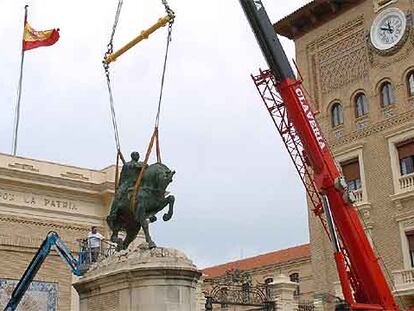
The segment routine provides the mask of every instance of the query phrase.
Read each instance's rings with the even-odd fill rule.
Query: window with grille
[[[395,103],[394,93],[393,90],[392,85],[391,83],[387,81],[382,84],[380,89],[381,93],[381,106],[384,107],[391,105]]]
[[[242,286],[242,298],[244,303],[247,303],[249,301],[250,285],[249,283],[243,283]]]
[[[293,273],[289,275],[289,278],[291,282],[293,282],[298,283],[298,284],[294,292],[294,296],[299,296],[300,292],[299,285],[299,273]]]
[[[407,87],[409,97],[414,96],[414,71],[413,71],[409,73],[407,77]]]
[[[357,118],[367,114],[368,112],[368,100],[365,94],[363,93],[358,93],[355,97],[355,114]]]
[[[405,175],[409,174],[414,173],[414,139],[410,139],[397,145],[400,167],[400,172],[402,176]]]
[[[357,158],[341,163],[343,174],[348,185],[349,190],[353,191],[361,188],[361,183],[360,170],[358,158]]]
[[[332,127],[335,127],[344,123],[343,112],[343,111],[342,107],[340,103],[334,103],[331,109]]]
[[[411,267],[414,267],[414,231],[409,231],[411,232],[406,232],[406,236],[408,243],[409,251],[410,261]]]
[[[266,285],[268,285],[272,283],[273,282],[273,278],[269,277],[265,279],[264,282],[266,286],[265,289],[266,289],[266,294],[268,298],[270,297],[271,293],[269,286]]]

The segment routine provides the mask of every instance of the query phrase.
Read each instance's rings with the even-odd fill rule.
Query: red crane
[[[399,310],[379,264],[378,260],[367,238],[355,207],[353,205],[353,195],[348,189],[344,178],[334,159],[312,110],[311,105],[305,95],[301,80],[297,79],[291,67],[261,0],[239,0],[270,69],[252,77],[269,113],[287,148],[307,191],[309,199],[313,206],[313,212],[320,217],[333,245],[335,261],[344,297],[349,306],[354,310]]]

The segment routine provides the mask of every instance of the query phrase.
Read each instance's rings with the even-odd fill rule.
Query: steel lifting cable
[[[168,29],[166,47],[162,72],[160,90],[158,103],[157,112],[154,125],[154,130],[147,149],[146,155],[144,161],[144,165],[134,185],[131,202],[131,207],[132,211],[135,207],[137,205],[133,203],[136,201],[136,194],[138,193],[141,182],[152,150],[154,142],[156,143],[156,150],[157,162],[161,163],[161,156],[159,140],[159,127],[161,108],[165,78],[166,68],[168,59],[169,49],[170,41],[171,43],[172,27],[174,22],[174,18],[171,18],[168,24]],[[166,12],[170,17],[174,17],[174,13],[169,6],[166,0],[161,0]]]
[[[161,156],[160,151],[158,130],[159,126],[161,107],[163,92],[166,68],[168,58],[169,46],[171,40],[172,26],[174,22],[175,15],[173,11],[169,6],[167,0],[161,0],[167,14],[167,16],[160,19],[157,23],[147,30],[142,32],[140,35],[118,51],[114,53],[113,50],[113,40],[119,19],[122,6],[124,0],[119,0],[111,35],[103,61],[103,65],[105,72],[109,97],[111,116],[117,152],[116,169],[115,192],[118,188],[119,168],[119,162],[121,159],[124,164],[126,163],[121,151],[119,135],[112,91],[109,68],[109,64],[143,39],[145,39],[153,32],[157,29],[168,23],[168,29],[166,50],[164,60],[157,112],[155,120],[154,129],[146,154],[143,167],[134,185],[131,203],[134,202],[146,167],[153,147],[154,142],[156,142],[156,148],[157,162],[161,162]]]
[[[155,120],[154,128],[156,129],[157,138],[156,143],[157,162],[161,162],[161,159],[159,143],[159,131],[158,131],[160,119],[161,107],[162,100],[164,87],[166,69],[168,58],[169,50],[169,46],[172,39],[171,34],[172,36],[172,27],[174,20],[173,18],[169,23],[168,25],[168,29],[166,47],[163,66],[159,96],[157,112]],[[162,0],[163,3],[165,7],[167,14],[172,15],[174,14],[171,9],[170,9],[166,0]]]
[[[119,163],[120,159],[125,165],[125,160],[122,154],[121,150],[119,134],[116,116],[113,95],[111,85],[110,73],[109,68],[109,64],[103,62],[103,67],[104,67],[107,85],[108,90],[110,107],[112,124],[113,125],[114,135],[117,152],[116,166],[115,179],[115,193],[118,188],[119,179],[118,181],[119,175]],[[123,4],[123,0],[119,0],[115,16],[115,18],[111,33],[110,40],[107,46],[107,50],[105,54],[104,59],[109,55],[113,53],[113,41],[116,30],[118,24],[122,6]]]
[[[161,80],[160,92],[159,96],[158,107],[155,122],[155,127],[158,127],[159,125],[160,114],[163,92],[165,77],[167,61],[168,60],[169,46],[171,41],[172,27],[174,20],[171,20],[168,25],[168,30],[166,47],[164,59],[162,75]],[[164,5],[166,6],[167,13],[170,14],[171,9],[169,9],[168,5]],[[167,1],[163,0],[163,4],[165,2]]]

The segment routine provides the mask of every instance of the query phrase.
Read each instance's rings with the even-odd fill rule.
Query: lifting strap
[[[168,27],[167,42],[163,67],[158,105],[157,112],[155,120],[154,129],[146,154],[143,167],[134,185],[131,202],[131,208],[134,209],[134,205],[132,202],[135,202],[137,193],[139,189],[152,149],[155,141],[156,145],[156,150],[157,162],[161,162],[161,156],[159,140],[159,126],[161,107],[167,61],[168,58],[169,46],[171,40],[172,26],[174,22],[175,15],[169,6],[166,0],[161,0],[167,14],[167,16],[161,19],[153,26],[149,29],[141,33],[140,35],[118,51],[114,53],[113,50],[113,41],[118,23],[123,2],[123,0],[119,0],[112,31],[103,62],[106,78],[109,97],[111,116],[117,153],[115,179],[115,193],[117,192],[119,185],[119,163],[120,159],[124,165],[126,162],[121,151],[120,141],[113,96],[109,69],[109,64],[132,47],[142,40],[147,38],[154,31],[168,23]]]
[[[154,129],[152,136],[149,143],[144,161],[144,164],[136,181],[133,190],[131,198],[131,210],[134,210],[137,204],[133,204],[136,202],[136,196],[139,190],[143,175],[144,175],[148,161],[150,155],[155,141],[156,145],[156,150],[157,162],[162,163],[161,159],[161,155],[159,139],[159,127],[161,108],[165,77],[167,61],[168,59],[169,46],[171,41],[172,27],[174,20],[173,18],[169,23],[168,27],[167,40],[161,81],[157,112],[155,120]],[[162,1],[167,12],[167,14],[174,14],[172,10],[170,9],[166,0],[162,0]]]
[[[120,150],[118,148],[117,155],[116,163],[115,178],[115,194],[117,193],[119,186],[119,161],[121,160],[123,162],[123,166],[126,162]]]
[[[159,143],[159,134],[158,127],[155,127],[148,146],[143,164],[143,166],[137,178],[133,188],[132,193],[130,205],[132,211],[134,210],[136,206],[135,201],[136,203],[136,196],[139,190],[143,176],[145,172],[148,162],[154,143],[155,141],[156,145],[156,150],[157,162],[161,163],[161,159]]]

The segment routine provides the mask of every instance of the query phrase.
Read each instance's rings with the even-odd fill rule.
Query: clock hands
[[[388,31],[391,33],[393,33],[393,30],[391,26],[389,20],[387,23],[388,28],[387,26],[387,28],[381,27],[380,28],[381,30]]]
[[[391,27],[390,22],[389,20],[387,23],[389,31],[391,32],[389,33],[393,33],[394,29]]]
[[[403,40],[406,33],[407,27],[407,20],[404,12],[397,8],[390,8],[386,9],[376,16],[372,23],[370,31],[370,40],[374,48],[385,51],[394,47]]]

